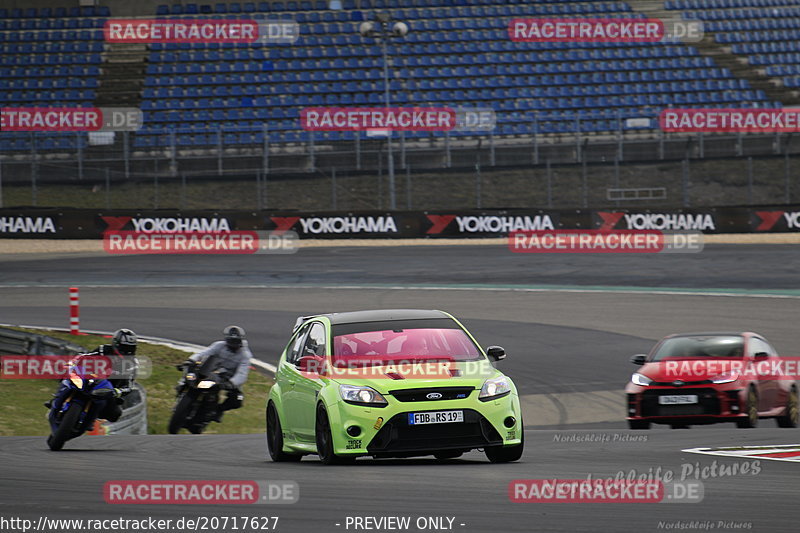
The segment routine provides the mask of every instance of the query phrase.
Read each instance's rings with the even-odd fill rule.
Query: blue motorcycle
[[[107,379],[98,379],[95,375],[86,373],[78,366],[72,366],[70,370],[69,377],[61,381],[61,386],[52,401],[48,417],[51,427],[51,434],[47,440],[48,447],[54,451],[61,450],[65,442],[81,435],[88,430],[92,428],[98,415],[103,409],[108,401],[115,401],[116,395],[130,391],[130,389],[115,389]]]

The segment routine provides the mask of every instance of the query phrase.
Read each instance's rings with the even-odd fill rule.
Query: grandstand
[[[132,135],[117,135],[113,149],[89,146],[86,135],[71,133],[0,133],[0,157],[21,160],[35,152],[85,157],[87,153],[126,159],[126,171],[139,158],[172,158],[171,167],[181,164],[181,157],[266,156],[272,151],[318,150],[327,145],[336,153],[352,152],[359,143],[373,142],[362,133],[348,131],[306,132],[300,126],[299,111],[306,106],[380,106],[384,105],[383,58],[375,40],[358,34],[359,24],[384,11],[411,27],[407,36],[389,42],[391,104],[491,108],[497,113],[495,131],[407,132],[401,136],[409,148],[486,140],[498,146],[537,142],[577,144],[619,138],[659,137],[658,113],[666,107],[779,107],[797,104],[800,85],[800,2],[789,0],[679,0],[627,2],[460,0],[320,0],[296,1],[190,3],[108,2],[92,7],[70,5],[0,9],[0,104],[4,107],[39,106],[132,106],[144,110],[144,127]],[[300,24],[300,39],[293,44],[122,44],[103,41],[103,23],[114,16],[144,18],[293,20]],[[508,36],[508,20],[518,17],[595,17],[642,18],[670,16],[705,22],[706,38],[700,43],[514,42]],[[303,169],[319,167],[312,153],[310,161],[286,163]]]

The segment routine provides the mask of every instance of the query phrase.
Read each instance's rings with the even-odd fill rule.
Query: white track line
[[[787,445],[747,446],[743,446],[738,450],[732,450],[724,448],[704,448],[706,447],[684,449],[681,451],[685,452],[731,458],[743,458],[757,460],[769,460],[787,462],[800,462],[800,458],[782,457],[767,457],[756,455],[760,453],[777,453],[796,450],[800,447],[797,443]]]
[[[717,291],[713,289],[694,291],[687,289],[683,290],[635,289],[629,290],[612,288],[580,289],[582,288],[507,287],[501,286],[497,287],[417,286],[332,285],[290,285],[250,284],[248,285],[226,285],[226,289],[339,290],[379,290],[428,291],[475,291],[516,292],[544,292],[590,294],[594,293],[603,294],[668,295],[780,299],[800,299],[800,295],[782,294]],[[0,289],[7,288],[64,288],[69,286],[78,285],[82,288],[113,289],[139,288],[144,289],[174,289],[215,288],[206,284],[161,284],[157,285],[139,284],[65,284],[0,284]]]

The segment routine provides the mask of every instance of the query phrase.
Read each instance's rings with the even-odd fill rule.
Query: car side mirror
[[[494,361],[499,361],[505,359],[506,355],[504,348],[497,346],[489,346],[486,351],[489,358],[496,360]]]
[[[640,365],[640,366],[645,364],[647,356],[646,354],[636,354],[631,357],[630,362],[636,365]]]
[[[310,355],[301,357],[297,361],[296,366],[301,372],[316,373],[322,373],[324,369],[324,359],[318,356]]]
[[[754,354],[754,359],[757,360],[763,360],[768,358],[769,356],[768,352],[759,352]]]

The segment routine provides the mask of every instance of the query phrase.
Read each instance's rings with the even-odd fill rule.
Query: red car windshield
[[[473,342],[461,329],[445,328],[421,328],[417,329],[382,330],[358,332],[333,336],[333,353],[334,365],[338,362],[349,363],[357,361],[364,364],[384,364],[400,362],[435,361],[473,361],[481,358],[480,352]]]
[[[743,357],[744,342],[743,337],[727,335],[725,336],[701,336],[675,337],[664,340],[659,347],[653,357],[651,361],[661,361],[667,359],[739,359]]]

